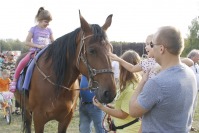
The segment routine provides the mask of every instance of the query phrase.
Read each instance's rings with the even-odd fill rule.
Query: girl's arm
[[[45,46],[44,45],[40,45],[32,43],[32,40],[31,42],[33,35],[31,32],[29,32],[26,38],[25,44],[30,47],[32,47],[41,49]]]
[[[54,42],[54,37],[52,33],[50,36],[50,39],[51,43]]]
[[[106,113],[112,116],[120,119],[124,119],[128,117],[129,115],[129,114],[125,112],[120,109],[116,109],[110,108],[101,104],[94,96],[93,100],[93,104]]]
[[[111,60],[118,61],[120,64],[121,65],[126,69],[131,72],[138,72],[142,71],[142,69],[140,65],[139,64],[135,65],[131,65],[133,64],[127,62],[121,58],[117,56],[117,55],[110,52],[108,53],[110,54],[108,54]]]
[[[51,34],[50,39],[51,43],[55,41],[53,35],[54,34]]]

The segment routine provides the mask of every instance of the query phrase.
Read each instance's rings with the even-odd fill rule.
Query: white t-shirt
[[[114,73],[114,77],[115,79],[119,79],[119,75],[120,71],[119,66],[119,62],[115,61],[112,61],[112,68]]]

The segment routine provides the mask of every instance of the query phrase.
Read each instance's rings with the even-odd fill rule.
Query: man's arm
[[[142,114],[144,114],[149,110],[144,109],[141,105],[140,106],[137,100],[138,96],[141,92],[145,84],[148,79],[148,77],[149,71],[148,71],[143,75],[142,79],[138,85],[135,91],[132,96],[129,105],[130,103],[129,108],[129,112],[132,117],[140,117],[144,115]]]

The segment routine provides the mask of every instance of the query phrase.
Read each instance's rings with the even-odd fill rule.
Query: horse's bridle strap
[[[90,71],[90,73],[92,77],[98,75],[96,74],[105,73],[113,73],[113,70],[111,69],[103,69],[95,70],[97,69],[92,69],[85,59],[81,53],[80,57],[83,62]]]
[[[48,78],[50,78],[50,76],[47,76],[39,67],[35,58],[34,56],[34,61],[35,65],[38,70],[42,75],[43,77],[44,75],[44,80],[46,80],[53,85],[55,86],[58,84],[56,84]],[[65,89],[69,91],[76,90],[80,90],[80,88],[75,89],[71,89],[67,87],[62,85],[57,85],[60,87]],[[88,88],[81,88],[81,90],[91,90]]]

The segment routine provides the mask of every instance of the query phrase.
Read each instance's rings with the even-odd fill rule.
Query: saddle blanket
[[[29,90],[29,87],[31,79],[35,64],[35,60],[37,61],[42,54],[43,54],[47,47],[38,52],[36,56],[34,57],[35,59],[33,59],[27,69],[24,81],[22,85],[22,87],[20,87],[21,85],[21,75],[17,83],[17,89],[21,91],[24,90]]]

